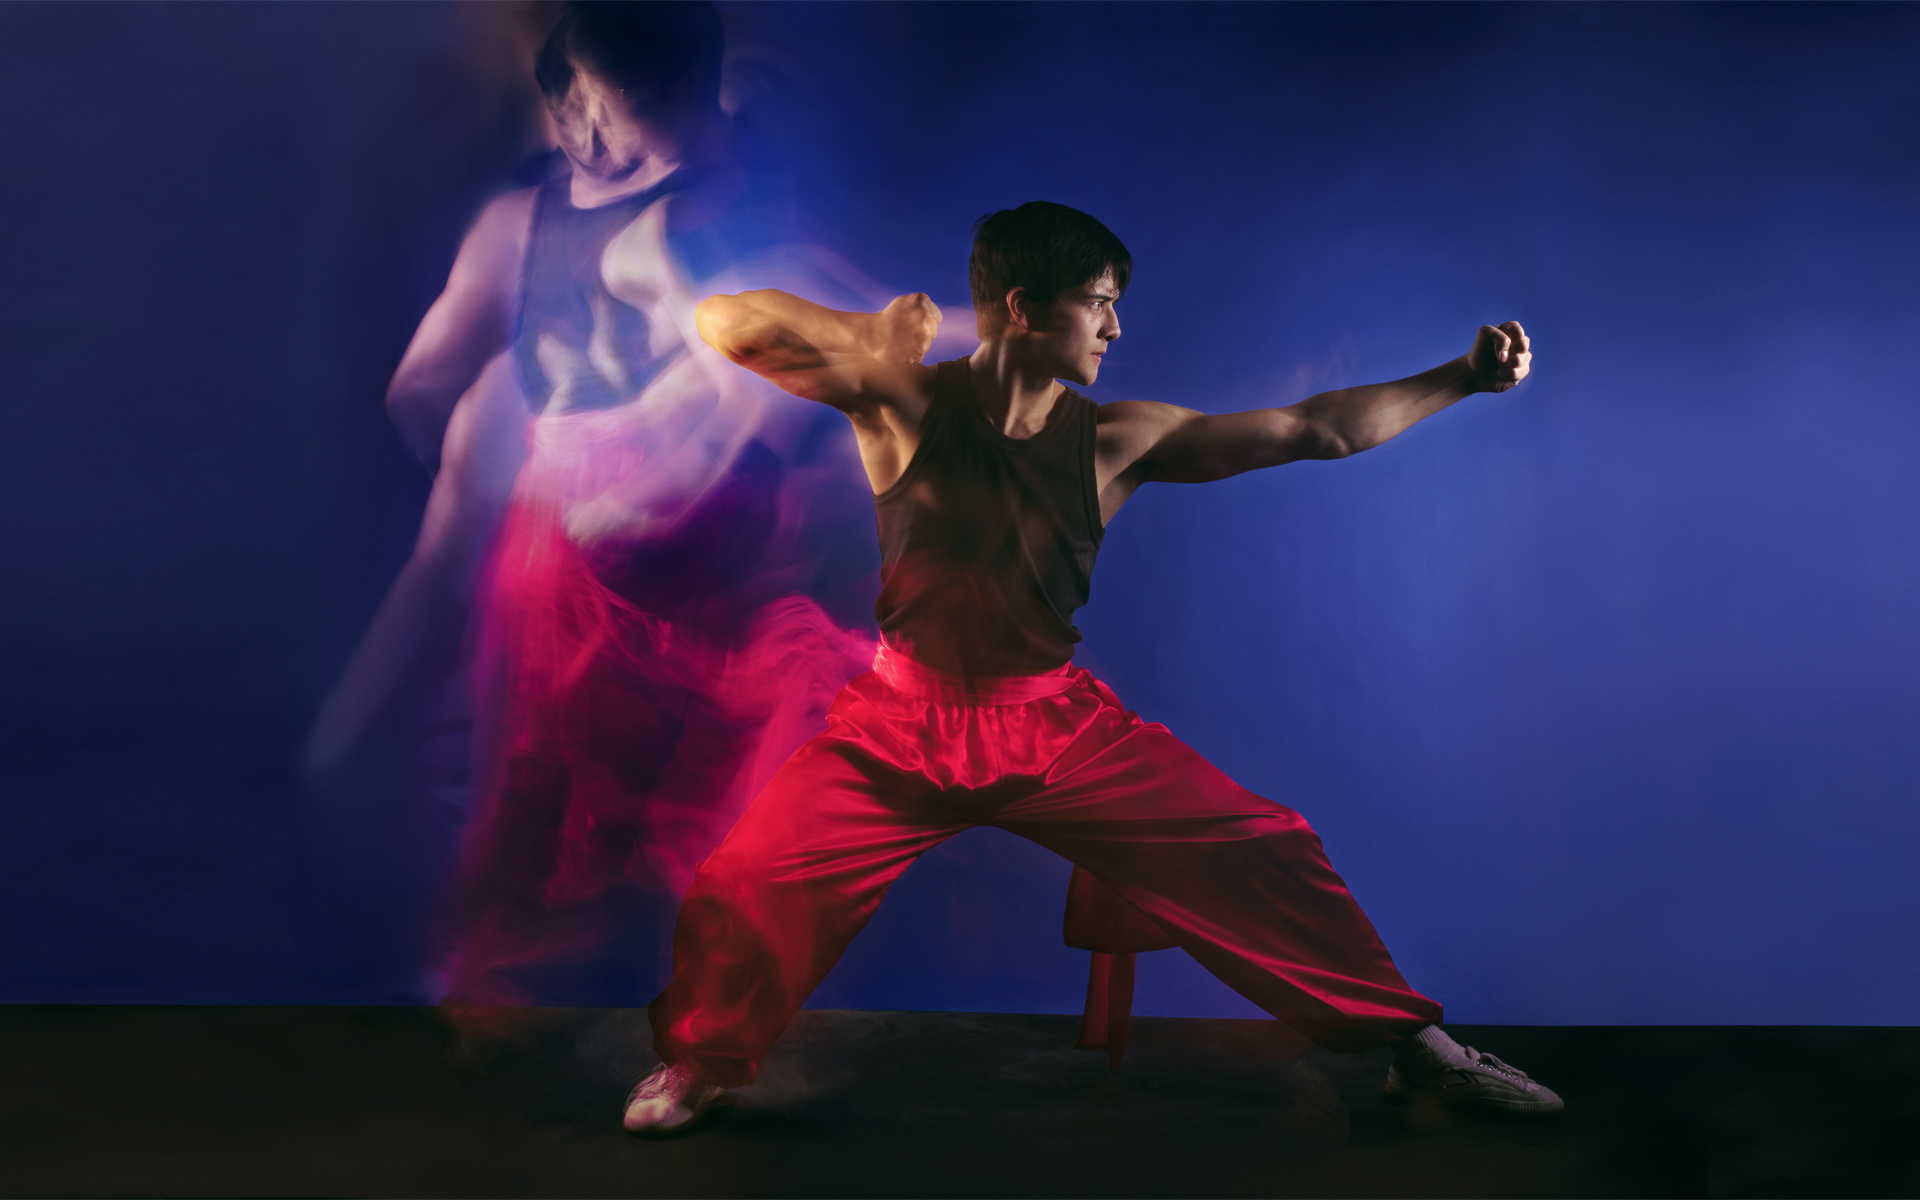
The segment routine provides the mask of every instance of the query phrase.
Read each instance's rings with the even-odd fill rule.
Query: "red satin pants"
[[[873,914],[890,883],[919,855],[965,829],[986,824],[1021,835],[1074,862],[1143,913],[1213,974],[1305,1036],[1338,1051],[1373,1049],[1441,1019],[1441,1006],[1410,989],[1302,817],[1239,786],[1160,725],[1141,721],[1087,671],[1067,666],[1049,675],[968,682],[937,674],[883,648],[874,667],[839,693],[822,732],[787,760],[694,878],[674,932],[674,979],[649,1009],[659,1055],[715,1085],[750,1084],[760,1059]]]

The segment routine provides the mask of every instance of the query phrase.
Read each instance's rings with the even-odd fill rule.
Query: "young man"
[[[534,67],[566,170],[492,202],[467,234],[444,291],[424,317],[394,376],[386,402],[405,441],[437,473],[417,544],[312,735],[308,755],[320,774],[407,719],[426,727],[414,747],[445,760],[432,800],[459,812],[474,706],[457,676],[429,724],[415,699],[442,660],[470,648],[481,710],[459,873],[454,958],[441,964],[448,1000],[476,1005],[635,1003],[655,994],[666,975],[668,935],[684,886],[764,778],[842,682],[859,670],[864,639],[841,633],[797,587],[805,571],[791,545],[793,484],[769,428],[777,418],[694,333],[692,279],[714,277],[778,237],[775,207],[739,161],[737,130],[721,107],[722,19],[707,3],[576,3],[565,6]],[[785,671],[784,689],[757,680]]]
[[[917,363],[941,317],[924,295],[902,297],[875,315],[832,312],[778,291],[709,298],[696,310],[701,336],[735,362],[849,417],[876,497],[883,564],[875,669],[841,691],[823,731],[786,762],[696,877],[675,929],[675,978],[650,1009],[661,1067],[633,1090],[623,1118],[628,1130],[662,1132],[685,1126],[725,1088],[751,1082],[760,1058],[870,916],[890,883],[917,855],[972,825],[992,825],[1025,836],[1073,861],[1231,986],[1300,1032],[1337,1051],[1395,1045],[1388,1090],[1513,1111],[1558,1112],[1560,1099],[1517,1069],[1454,1043],[1438,1028],[1441,1006],[1410,989],[1299,815],[1239,787],[1159,725],[1144,723],[1070,658],[1104,525],[1143,483],[1210,481],[1303,458],[1338,458],[1373,447],[1470,393],[1510,389],[1528,373],[1529,343],[1518,323],[1481,327],[1468,354],[1406,380],[1323,393],[1288,407],[1217,416],[1154,402],[1095,404],[1059,381],[1090,385],[1121,328],[1114,308],[1128,282],[1130,255],[1099,221],[1065,206],[1037,201],[981,220],[969,269],[981,343],[970,358],[928,367]]]

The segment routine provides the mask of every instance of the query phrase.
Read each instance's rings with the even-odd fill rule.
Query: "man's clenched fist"
[[[919,363],[930,347],[943,317],[941,312],[925,293],[916,293],[897,297],[875,316],[875,331],[878,343],[873,356],[883,362],[902,364]]]
[[[1514,386],[1528,375],[1531,360],[1530,341],[1518,321],[1507,321],[1498,326],[1482,326],[1466,359],[1474,377],[1476,390],[1502,392]]]

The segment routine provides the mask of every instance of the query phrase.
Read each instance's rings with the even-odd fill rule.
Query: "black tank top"
[[[685,350],[677,341],[662,353],[653,352],[650,323],[643,312],[606,289],[601,264],[609,243],[653,204],[685,184],[683,171],[642,192],[590,209],[575,208],[570,199],[570,176],[564,175],[541,186],[537,194],[524,270],[522,307],[513,345],[515,362],[529,406],[536,414],[608,408],[629,402]]]
[[[1091,575],[1103,537],[1095,481],[1096,405],[1068,388],[1057,399],[1042,432],[1027,440],[1008,437],[990,422],[972,385],[968,359],[939,364],[917,451],[899,481],[876,497],[883,586],[875,608],[883,641],[932,669],[965,676],[1031,675],[1067,664],[1081,636],[1071,618],[1089,600]]]
[[[608,244],[656,202],[699,185],[698,175],[683,169],[643,192],[586,210],[570,203],[570,177],[564,174],[538,188],[524,270],[522,307],[513,342],[514,362],[533,413],[548,414],[609,408],[630,402],[687,349],[676,338],[655,340],[646,314],[607,290],[601,266]],[[786,466],[761,443],[753,439],[693,507],[668,530],[637,539],[605,536],[582,548],[599,581],[648,614],[669,618],[685,631],[727,637],[741,635],[760,606],[771,600],[784,580],[778,563],[779,495],[786,478]]]

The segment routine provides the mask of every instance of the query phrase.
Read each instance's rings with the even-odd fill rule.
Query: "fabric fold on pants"
[[[1300,814],[1242,788],[1159,724],[1144,722],[1083,668],[1012,680],[963,680],[934,673],[891,650],[882,650],[874,672],[856,678],[835,699],[824,729],[781,767],[721,845],[697,871],[675,930],[673,980],[650,1009],[658,1054],[721,1087],[751,1083],[760,1059],[873,914],[890,884],[921,854],[967,828],[986,824],[1026,837],[1080,866],[1231,987],[1303,1035],[1337,1051],[1385,1045],[1441,1018],[1440,1005],[1410,989]]]

